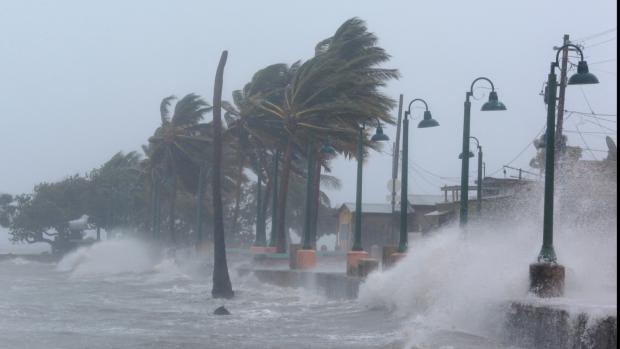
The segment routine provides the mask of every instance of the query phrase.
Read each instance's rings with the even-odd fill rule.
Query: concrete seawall
[[[280,269],[254,269],[250,267],[241,267],[236,270],[241,275],[252,273],[259,281],[283,287],[291,287],[295,288],[302,287],[314,290],[318,293],[330,299],[353,299],[357,298],[360,285],[364,279],[357,277],[350,277],[343,273],[320,272]]]
[[[617,348],[617,314],[616,307],[609,307],[602,314],[599,308],[586,308],[576,311],[569,311],[563,306],[540,302],[523,300],[512,302],[508,308],[502,342],[526,349],[606,349]],[[283,287],[304,288],[312,290],[330,299],[356,299],[364,278],[347,276],[343,273],[306,271],[283,269],[255,268],[247,266],[236,269],[240,275],[253,274],[259,281]]]
[[[510,306],[505,328],[506,342],[523,348],[542,349],[609,349],[617,347],[617,309],[607,309],[602,315],[600,309],[569,311],[561,306],[523,302],[513,302]]]

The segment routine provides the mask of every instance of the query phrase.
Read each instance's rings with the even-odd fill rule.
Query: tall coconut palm
[[[357,130],[363,123],[375,120],[381,120],[387,123],[394,123],[393,119],[388,113],[396,102],[378,91],[389,80],[400,76],[396,70],[376,67],[389,59],[389,55],[382,49],[376,46],[377,38],[374,34],[368,32],[363,21],[354,18],[345,22],[332,37],[322,41],[317,47],[315,56],[294,69],[289,75],[292,80],[280,91],[281,99],[274,101],[262,98],[259,103],[260,107],[275,116],[285,133],[286,142],[279,194],[279,201],[277,229],[278,238],[277,251],[286,252],[284,214],[293,152],[297,149],[303,149],[308,139],[318,135],[322,138],[331,133],[337,133],[339,137],[355,137]]]
[[[175,243],[176,200],[179,178],[184,186],[196,186],[199,170],[195,159],[204,158],[205,145],[210,141],[200,133],[205,127],[200,122],[206,113],[213,108],[197,95],[192,93],[187,95],[177,102],[171,117],[169,109],[171,103],[176,97],[170,96],[163,99],[160,106],[161,125],[157,128],[153,136],[149,138],[150,153],[149,158],[152,167],[159,176],[161,183],[168,188],[169,211],[168,220],[169,227],[168,232],[170,240]]]
[[[214,137],[213,150],[213,183],[212,187],[213,193],[214,219],[214,264],[212,294],[213,298],[232,298],[234,295],[228,271],[227,265],[223,219],[222,195],[221,180],[222,150],[222,132],[221,101],[224,69],[228,55],[227,51],[223,51],[216,72],[214,87],[213,130]]]

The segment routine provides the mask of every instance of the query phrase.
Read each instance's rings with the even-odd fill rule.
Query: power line
[[[581,115],[590,117],[591,116],[595,116],[596,118],[603,119],[599,117],[604,116],[612,116],[617,117],[617,114],[609,114],[593,113],[577,111],[567,110],[563,110],[566,112],[573,113]],[[614,120],[602,119],[604,120],[608,121],[612,121]]]
[[[604,63],[615,61],[618,59],[616,58],[609,58],[611,59],[607,59],[599,61],[589,63],[587,64],[592,65]]]
[[[617,76],[617,72],[613,72],[600,69],[596,68],[594,69],[589,69],[597,72],[599,72],[607,74],[614,76],[618,77]]]
[[[583,134],[600,135],[616,135],[616,133],[612,132],[606,132],[588,131],[584,131],[570,130],[566,130],[563,132],[570,133],[579,133]]]
[[[594,115],[596,114],[593,110],[589,101],[586,95],[584,89],[583,91],[583,87],[580,86],[580,90],[585,101],[587,105],[590,110],[590,113]]]
[[[617,39],[618,38],[614,37],[613,38],[602,41],[591,45],[586,46],[583,48],[589,48],[598,46],[605,43],[613,41]]]
[[[590,146],[588,144],[583,136],[582,132],[580,131],[578,126],[576,125],[575,127],[577,128],[577,132],[579,135],[583,143],[584,144],[586,145],[586,149],[590,149]],[[598,160],[593,152],[590,150],[590,153],[595,160]]]
[[[604,126],[597,121],[598,122],[593,122],[589,120],[582,120],[584,121],[595,125],[600,127],[601,128],[609,131],[616,132],[616,129],[614,129]]]
[[[584,42],[603,35],[616,31],[617,27],[614,27],[598,33],[592,34],[574,41],[577,42]]]

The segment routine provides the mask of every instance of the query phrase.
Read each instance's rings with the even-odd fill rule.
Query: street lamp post
[[[481,217],[482,205],[482,183],[483,185],[482,167],[483,155],[482,148],[479,144],[478,140],[474,137],[471,137],[476,140],[478,151],[478,164],[477,175],[478,179],[477,188],[477,211],[478,217]]]
[[[483,179],[482,170],[483,159],[482,149],[477,138],[472,136],[468,137],[476,142],[478,152],[478,156],[477,179],[477,211],[478,217],[481,217],[482,201],[482,177]],[[470,150],[469,155],[470,158],[474,157],[474,155]],[[462,159],[463,153],[459,154],[459,159]]]
[[[469,154],[470,121],[471,105],[470,99],[473,95],[473,90],[475,83],[481,80],[487,81],[491,86],[491,91],[489,95],[489,100],[482,106],[481,111],[495,111],[506,110],[505,105],[499,101],[492,82],[491,80],[485,77],[479,77],[474,80],[471,85],[470,90],[466,92],[466,99],[464,105],[464,126],[463,131],[462,154]],[[461,183],[460,218],[460,225],[464,227],[467,223],[468,217],[468,193],[469,187],[468,183],[469,179],[469,156],[462,156]]]
[[[543,235],[543,243],[538,258],[538,262],[530,265],[530,290],[541,297],[554,297],[562,295],[564,283],[564,267],[557,263],[557,259],[553,245],[553,227],[555,147],[555,120],[557,92],[557,84],[555,72],[555,68],[559,66],[559,54],[564,48],[572,47],[576,49],[580,55],[577,71],[568,81],[568,85],[595,84],[599,82],[596,76],[590,73],[582,51],[577,45],[567,44],[557,49],[555,62],[551,63],[548,77],[547,112],[547,118],[545,146],[545,179],[544,202]]]
[[[365,123],[364,123],[358,128],[357,151],[357,172],[356,195],[356,210],[354,215],[355,219],[354,242],[351,250],[347,254],[347,275],[353,275],[356,273],[358,260],[365,257],[369,254],[363,250],[362,243],[362,232],[361,228],[362,222],[362,178],[363,156],[363,146]],[[376,142],[389,140],[388,136],[384,134],[380,122],[377,127],[375,135],[371,136],[371,141]]]
[[[409,120],[408,118],[411,114],[411,107],[414,102],[420,102],[424,104],[425,110],[423,118],[418,125],[418,128],[426,128],[439,126],[439,123],[435,120],[432,117],[427,104],[423,99],[416,98],[409,103],[408,108],[405,112],[403,123],[402,165],[401,168],[402,173],[401,186],[400,221],[400,231],[399,238],[398,253],[406,253],[408,246],[408,228],[407,224],[408,202],[407,198],[408,188],[408,136]]]
[[[270,237],[269,246],[275,253],[276,243],[276,231],[277,213],[278,179],[279,171],[278,169],[280,152],[279,149],[276,149],[273,154],[273,162],[272,185],[272,205],[271,230]]]

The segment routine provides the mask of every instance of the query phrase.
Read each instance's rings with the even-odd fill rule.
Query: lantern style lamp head
[[[384,141],[388,141],[389,139],[389,137],[383,133],[383,130],[381,125],[379,124],[376,130],[376,134],[371,137],[371,141],[376,142]]]
[[[433,119],[430,111],[426,110],[424,113],[424,118],[420,122],[418,125],[418,128],[424,128],[435,127],[439,126],[439,123],[434,119]]]
[[[469,156],[467,157],[472,158],[475,156],[473,152],[471,151],[469,151]],[[463,153],[460,153],[458,157],[460,159],[464,158],[463,157]]]
[[[496,91],[491,91],[489,95],[489,99],[481,108],[482,111],[499,111],[506,110],[506,108],[504,104],[498,100],[498,96]]]
[[[570,85],[595,84],[599,83],[598,78],[593,74],[589,72],[589,69],[586,61],[582,60],[578,62],[577,73],[573,75],[569,78],[568,83]]]

